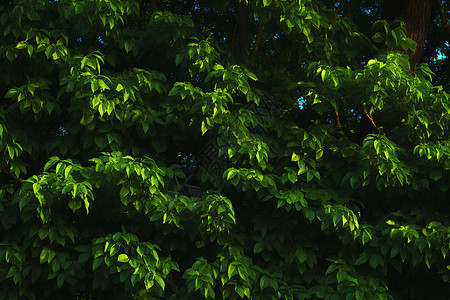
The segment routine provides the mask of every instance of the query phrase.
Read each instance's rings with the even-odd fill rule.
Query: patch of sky
[[[202,8],[200,6],[195,4],[194,7],[193,11],[196,12],[200,10]],[[190,11],[186,12],[190,15],[192,15],[192,11]]]
[[[302,110],[306,108],[307,100],[302,96],[298,98],[297,101],[299,109]]]
[[[373,9],[367,8],[362,8],[362,10],[365,14],[370,15],[373,13]]]
[[[339,2],[335,2],[334,5],[336,8],[339,8],[340,3]],[[341,13],[337,15],[340,17],[341,17],[344,15]]]
[[[68,134],[69,132],[62,126],[61,126],[55,131],[52,130],[50,133],[53,134],[55,134],[59,136],[64,136]]]
[[[99,43],[101,43],[103,45],[107,45],[107,43],[103,41],[103,40],[102,36],[99,36],[98,39]]]
[[[366,56],[363,55],[361,58],[363,59],[360,61],[360,63],[362,66],[366,65],[367,61],[365,60],[367,59]]]
[[[356,116],[357,120],[360,121],[361,119],[361,115],[357,114],[355,110],[352,108],[351,107],[348,111],[352,114]]]
[[[201,78],[197,73],[193,78],[194,82],[197,83],[201,82]]]
[[[439,48],[436,50],[437,54],[436,52],[436,57],[433,59],[434,61],[446,59],[448,56],[444,53],[442,51],[443,49],[441,48]],[[445,47],[443,47],[448,49],[450,45],[448,41],[445,42]]]
[[[166,73],[166,77],[169,79],[175,79],[176,78],[174,73],[172,72],[170,73]]]
[[[193,154],[189,154],[183,157],[182,157],[181,166],[186,168],[191,169],[195,168],[195,163]],[[180,151],[179,156],[183,156],[182,155]]]
[[[103,45],[107,45],[109,44],[104,41],[102,36],[99,36],[98,38],[98,42]],[[75,40],[79,43],[83,42],[82,41],[82,38],[80,38],[82,37],[78,38]]]
[[[64,136],[68,134],[68,132],[65,128],[61,127],[60,128],[60,136]]]

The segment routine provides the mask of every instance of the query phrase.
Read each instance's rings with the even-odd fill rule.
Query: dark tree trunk
[[[415,53],[408,53],[410,60],[411,67],[413,68],[421,62],[422,55],[425,45],[425,40],[429,29],[432,9],[432,0],[409,0],[407,7],[408,7],[406,16],[404,17],[406,21],[406,27],[409,37],[417,43],[417,47]]]
[[[408,37],[415,41],[417,45],[415,52],[409,51],[407,53],[410,59],[411,70],[421,62],[422,55],[425,44],[426,36],[429,30],[432,10],[432,0],[384,0],[382,17],[388,20],[393,20],[396,18],[404,18],[408,36]]]
[[[248,48],[248,9],[246,3],[242,1],[238,3],[238,26],[239,42],[240,50],[241,54],[246,55],[249,49]]]
[[[151,3],[153,12],[156,12],[158,9],[157,4],[157,0],[151,0]]]

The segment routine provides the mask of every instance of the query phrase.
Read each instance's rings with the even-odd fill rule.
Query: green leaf
[[[228,179],[226,180],[230,180],[234,178],[238,173],[238,171],[234,169],[230,169],[232,170],[228,170],[226,178]]]
[[[48,248],[43,248],[40,254],[40,264],[44,263],[45,262],[49,261],[49,252],[50,252]]]
[[[408,65],[410,59],[404,50],[416,46],[406,31],[412,18],[374,22],[373,31],[367,25],[381,13],[371,1],[347,1],[333,12],[331,1],[152,1],[104,1],[25,1],[0,5],[2,73],[0,80],[3,97],[0,107],[0,278],[0,298],[35,299],[57,299],[66,291],[74,298],[95,298],[92,293],[112,292],[116,298],[204,299],[387,299],[391,296],[439,297],[450,278],[446,270],[449,247],[449,214],[446,201],[450,192],[450,87],[448,62],[435,55],[448,52],[442,29],[428,28],[425,63]],[[404,13],[424,14],[417,0],[408,2],[414,9]],[[247,35],[238,21],[244,17],[248,24]],[[426,60],[440,72],[433,75]]]
[[[323,71],[322,69],[321,75],[322,81],[326,81],[326,80],[328,77],[330,73],[329,71],[324,69]]]
[[[203,136],[205,134],[207,130],[205,121],[202,121],[201,127],[202,133]]]
[[[130,191],[129,191],[128,187],[127,187],[124,185],[123,185],[120,190],[120,198],[123,199],[128,195]]]
[[[378,255],[375,254],[371,255],[369,260],[370,266],[374,269],[378,268],[377,267],[380,263],[379,259],[380,259],[379,255]]]
[[[314,173],[310,170],[307,172],[307,182],[310,182],[314,177]]]
[[[24,207],[28,204],[30,199],[27,197],[22,197],[19,202],[19,210],[22,211]]]
[[[296,250],[296,256],[299,262],[299,263],[303,263],[304,262],[308,259],[308,256],[304,250],[304,249],[301,248]]]
[[[260,280],[260,288],[262,292],[268,285],[268,282],[267,277],[263,276],[262,276]]]
[[[17,89],[11,88],[13,89],[9,89],[7,92],[6,91],[5,98],[11,98],[15,97],[15,95],[19,94],[19,91]]]
[[[78,262],[81,264],[85,263],[90,257],[90,253],[86,252],[82,252],[84,253],[81,253],[78,259]]]
[[[103,260],[102,257],[98,257],[94,259],[92,267],[93,271],[95,271],[101,264]]]
[[[180,64],[184,57],[184,54],[179,54],[176,56],[176,60],[175,61],[177,66]]]
[[[232,279],[231,278],[236,274],[236,266],[232,264],[231,263],[228,267],[228,274],[227,272],[228,278]]]
[[[71,201],[70,199],[68,206],[69,204],[69,206],[74,212],[79,209],[81,208],[82,204],[82,202],[78,199],[72,199]]]
[[[143,256],[145,252],[144,251],[144,247],[140,245],[137,247],[137,252],[141,257]]]
[[[118,92],[119,92],[123,90],[124,90],[124,86],[123,85],[119,83],[118,85],[117,83],[116,90]]]
[[[250,78],[255,81],[259,81],[258,80],[257,76],[253,73],[252,72],[248,72],[246,75]]]
[[[63,286],[65,278],[64,273],[62,273],[58,275],[57,282],[58,288],[61,288]]]
[[[129,41],[125,41],[124,43],[124,47],[126,52],[129,53],[129,51],[130,51],[132,47],[132,43]]]
[[[127,255],[125,254],[119,254],[118,258],[118,262],[124,262],[124,263],[129,261],[129,259]]]
[[[316,160],[319,160],[323,155],[323,149],[319,148],[321,149],[317,149],[316,152]]]
[[[337,278],[338,283],[340,283],[347,279],[348,275],[345,271],[343,271],[339,270],[336,275],[336,280]]]
[[[382,34],[378,32],[376,33],[372,36],[372,38],[376,43],[380,43],[384,42],[385,38],[386,37]]]
[[[25,49],[27,47],[27,43],[24,41],[22,41],[18,43],[15,48],[21,50],[21,49]]]
[[[83,201],[85,205],[86,213],[89,214],[89,210],[90,204],[87,198],[85,197],[83,200]]]
[[[299,155],[294,152],[292,154],[291,161],[299,161],[301,159],[300,155]]]
[[[368,257],[366,256],[361,256],[355,261],[354,265],[360,265],[366,263],[368,261]]]
[[[27,45],[27,51],[30,57],[31,57],[34,51],[34,49],[32,45]]]
[[[64,164],[60,162],[60,163],[57,164],[55,171],[55,172],[58,176],[65,167]]]
[[[315,216],[315,212],[311,209],[305,209],[303,210],[307,219],[311,222],[314,220]]]
[[[163,279],[163,278],[158,275],[155,275],[154,280],[155,278],[155,280],[161,288],[163,291],[165,288],[165,283]]]
[[[263,251],[265,247],[263,242],[260,241],[260,242],[255,243],[253,250],[255,254],[259,253]]]
[[[338,214],[333,215],[333,225],[336,227],[339,222],[340,222],[342,217],[341,213],[336,213]]]
[[[430,179],[434,179],[432,180],[437,181],[441,178],[442,178],[442,171],[435,169],[436,170],[432,170],[429,175]]]
[[[443,256],[444,260],[445,259],[447,254],[449,250],[449,248],[445,245],[446,246],[441,246],[441,252]]]
[[[59,261],[58,259],[54,259],[52,262],[51,267],[53,273],[57,273],[59,270],[61,266]]]
[[[138,274],[133,274],[131,277],[131,282],[134,287],[135,285],[140,279]],[[151,287],[150,282],[147,282],[148,280],[146,276],[144,282],[145,283],[145,287],[148,289],[152,288]]]

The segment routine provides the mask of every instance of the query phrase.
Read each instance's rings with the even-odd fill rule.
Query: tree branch
[[[341,131],[342,129],[340,121],[340,118],[338,113],[339,112],[335,110],[337,125],[337,126]]]
[[[4,170],[2,170],[2,174],[3,173],[8,176],[12,178],[21,183],[25,182],[25,180],[20,178],[13,174]]]
[[[364,112],[367,117],[371,122],[374,127],[377,128],[378,128],[371,115],[369,114],[365,111]]]
[[[256,56],[256,54],[259,48],[259,46],[262,40],[263,30],[264,26],[262,22],[260,20],[257,33],[255,43],[254,43],[251,55],[251,59],[252,63],[254,63]]]
[[[372,125],[377,129],[378,127],[374,121],[373,117],[369,114],[368,114],[366,110],[363,110],[366,117],[370,120]],[[359,109],[354,105],[350,99],[350,95],[343,96],[354,110],[361,111],[361,109]]]
[[[442,0],[436,0],[437,3],[439,8],[440,16],[442,25],[445,29],[447,32],[447,34],[450,34],[450,24],[444,8],[444,4],[443,4]]]

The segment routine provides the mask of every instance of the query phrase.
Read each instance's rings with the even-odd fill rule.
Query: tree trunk
[[[156,12],[158,9],[157,4],[157,0],[151,0],[151,3],[153,12]]]
[[[242,1],[238,3],[238,24],[239,42],[240,50],[241,54],[246,55],[249,49],[248,48],[248,9],[246,3]]]
[[[404,18],[408,36],[417,43],[416,52],[408,51],[408,55],[410,60],[411,70],[413,70],[421,61],[422,55],[425,45],[426,36],[429,30],[432,10],[432,0],[385,0],[383,7],[383,18],[393,21],[396,18]]]

